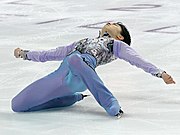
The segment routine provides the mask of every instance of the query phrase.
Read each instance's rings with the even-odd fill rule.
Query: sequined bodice
[[[116,59],[114,55],[113,54],[113,49],[112,51],[113,45],[114,40],[109,38],[102,37],[100,38],[96,38],[92,39],[88,38],[83,39],[77,42],[76,43],[76,50],[77,50],[82,53],[86,53],[90,54],[96,58],[97,62],[97,66],[99,65],[103,65],[112,61]]]

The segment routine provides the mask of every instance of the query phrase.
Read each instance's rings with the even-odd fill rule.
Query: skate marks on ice
[[[49,13],[45,10],[47,10],[53,13],[57,14],[56,17],[61,16],[60,12],[55,8],[53,6],[49,6],[45,4],[38,2],[39,3],[34,3],[28,0],[23,0],[13,1],[5,0],[7,1],[2,1],[1,3],[5,9],[6,5],[8,8],[9,6],[13,7],[8,10],[4,11],[1,13],[0,14],[0,21],[3,22],[3,21],[6,22],[6,19],[13,17],[23,17],[27,20],[31,20],[31,19],[34,14],[34,13],[38,16],[36,17],[40,16],[39,19],[40,17],[39,21],[42,17],[45,17],[46,19],[46,16],[44,16],[45,12],[47,16]],[[36,25],[45,24],[56,22],[60,23],[59,22],[67,19],[69,18],[54,18],[56,19],[52,19],[45,21],[37,22],[33,23]],[[21,8],[23,10],[18,10]],[[37,18],[36,20],[38,20]],[[28,9],[30,10],[27,10]]]
[[[156,28],[144,31],[145,32],[149,32],[160,33],[173,34],[179,34],[180,32],[180,25],[170,25],[172,26],[168,26]]]
[[[6,4],[15,5],[28,5],[26,6],[30,5],[34,5],[30,3],[26,3],[27,0],[18,0],[16,1],[7,2]]]
[[[106,21],[98,22],[90,24],[82,25],[77,27],[84,28],[97,29],[98,29],[98,30],[102,28],[103,26],[104,25],[108,22],[113,22],[113,20],[108,20]]]
[[[2,0],[0,3],[2,8],[0,14],[0,18],[2,18],[1,21],[6,21],[6,19],[13,17],[26,17],[30,16],[27,14],[19,13],[15,10],[19,8],[15,7],[18,5],[22,5],[22,9],[24,6],[28,6],[33,4],[23,3],[24,2],[27,0],[12,1],[12,0],[11,1],[7,0]],[[11,5],[12,5],[12,9],[8,7]],[[8,10],[5,8],[6,6],[10,9]],[[11,10],[14,12],[12,12],[8,11]],[[4,9],[6,10],[3,10]]]
[[[126,6],[115,8],[110,8],[106,10],[120,11],[132,11],[132,12],[144,10],[150,10],[148,9],[152,10],[153,8],[157,8],[162,7],[162,5],[156,4],[135,4],[130,6]]]
[[[62,20],[67,20],[69,18],[60,18],[62,19],[58,19],[46,21],[36,23],[34,24],[38,24],[37,25],[50,23],[64,21]]]
[[[155,28],[148,30],[144,30],[144,32],[150,32],[157,33],[172,34],[179,34],[180,32],[180,25],[170,25],[172,26],[167,26],[163,27]],[[79,26],[78,27],[86,28],[95,29],[101,29],[103,25],[107,23],[108,22],[114,22],[113,20],[109,20],[107,21],[99,22],[91,24],[90,24]]]
[[[146,10],[153,10],[155,8],[159,8],[163,7],[163,5],[157,4],[135,4],[131,6],[127,6],[115,8],[105,9],[107,10],[118,11],[135,12]],[[180,32],[180,25],[169,25],[171,26],[166,26],[162,27],[154,28],[148,30],[144,30],[144,32],[162,33],[167,34],[179,34]],[[77,27],[87,28],[94,29],[98,29],[102,28],[103,25],[108,22],[112,22],[116,20],[108,20],[106,21],[98,22],[91,24],[90,24],[79,26]]]
[[[124,6],[115,8],[103,9],[106,10],[117,11],[132,12],[136,12],[146,10],[152,10],[154,9],[163,7],[163,5],[159,4],[150,4],[148,3],[144,4],[139,3],[141,4],[135,4],[128,6]],[[145,32],[164,33],[169,34],[179,34],[180,32],[179,28],[180,26],[180,25],[169,25],[171,26],[166,26],[157,28],[153,28],[146,30],[143,31]],[[17,5],[24,6],[36,6],[38,5],[43,7],[44,9],[47,8],[52,8],[52,12],[54,9],[54,11],[58,16],[59,12],[58,14],[59,11],[52,7],[46,6],[43,4],[38,3],[37,5],[33,4],[26,0],[20,0],[16,1],[11,1],[3,2],[3,4]],[[80,25],[82,26],[76,26],[82,28],[99,29],[105,24],[105,23],[115,21],[117,20],[105,20],[103,21],[90,24]],[[10,16],[21,17],[31,17],[31,16],[27,14],[15,13],[16,14],[8,13],[1,13],[0,16],[1,20],[0,18],[1,23],[3,20],[3,18],[12,17]],[[44,21],[34,23],[35,25],[46,24],[56,22],[60,23],[58,22],[65,20],[70,19],[72,18],[57,18],[55,19]],[[34,8],[30,9],[33,10],[33,9]],[[41,14],[40,11],[39,13]]]

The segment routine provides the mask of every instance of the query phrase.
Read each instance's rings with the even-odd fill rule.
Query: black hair
[[[122,40],[120,41],[122,41],[129,45],[130,47],[131,42],[131,38],[130,34],[125,25],[120,22],[117,22],[117,24],[121,27],[122,31],[120,34],[125,38]]]

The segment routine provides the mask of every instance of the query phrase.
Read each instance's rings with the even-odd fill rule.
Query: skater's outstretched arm
[[[55,49],[53,49],[45,51],[34,51],[24,50],[20,48],[16,48],[14,51],[14,56],[17,58],[23,58],[24,60],[28,60],[38,62],[55,61],[59,61],[65,58],[67,54],[68,55],[73,49],[74,51],[75,45],[75,43],[73,43],[67,46],[62,46]]]
[[[154,65],[152,63],[148,62],[141,57],[133,48],[129,46],[125,43],[124,42],[115,40],[114,42],[113,51],[113,52],[115,56],[128,62],[132,65],[136,65],[135,66],[142,69],[146,72],[152,74],[152,75],[163,79],[166,84],[170,84],[175,83],[175,82],[171,76],[169,75],[164,71],[158,68]]]

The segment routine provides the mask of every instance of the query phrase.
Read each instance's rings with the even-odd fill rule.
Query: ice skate
[[[86,97],[91,96],[89,95],[80,94],[82,95],[82,99],[84,99]]]
[[[115,115],[118,119],[121,118],[124,112],[120,109],[119,113]]]

